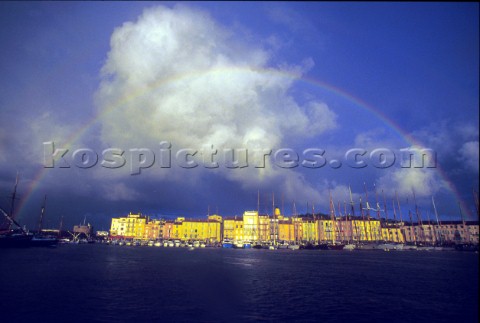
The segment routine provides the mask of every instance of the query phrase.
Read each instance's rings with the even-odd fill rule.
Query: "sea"
[[[393,252],[375,251],[272,250],[205,248],[190,250],[183,248],[116,246],[101,244],[82,244],[78,245],[60,245],[54,248],[0,249],[0,322],[478,322],[478,277],[479,259],[477,253],[452,251],[439,252],[413,251]]]

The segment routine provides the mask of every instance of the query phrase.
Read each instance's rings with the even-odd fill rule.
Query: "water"
[[[457,252],[312,251],[267,250],[201,249],[190,251],[185,248],[123,247],[98,245],[62,245],[55,249],[34,248],[17,250],[11,249],[0,250],[0,320],[6,323],[8,318],[18,322],[35,320],[42,322],[225,322],[276,321],[327,322],[478,322],[478,254]]]

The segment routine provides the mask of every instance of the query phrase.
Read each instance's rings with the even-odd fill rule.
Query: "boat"
[[[392,243],[380,243],[377,245],[375,245],[375,249],[383,250],[385,251],[396,250],[396,245]]]
[[[233,248],[233,242],[229,239],[224,239],[222,243],[222,247],[225,248]]]
[[[201,244],[200,242],[200,248],[205,248],[206,246],[206,244],[202,242]]]
[[[246,242],[243,244],[243,248],[245,249],[249,249],[252,248],[252,243],[250,242]]]
[[[238,249],[243,249],[244,247],[244,243],[241,241],[236,241],[235,243],[234,241],[233,248]]]
[[[15,220],[13,216],[14,212],[14,204],[16,196],[16,191],[18,183],[18,173],[11,198],[11,210],[9,215],[4,209],[0,208],[0,212],[3,216],[0,215],[0,248],[30,247],[33,235],[29,233]],[[12,225],[16,225],[17,229],[11,229]]]
[[[37,234],[35,234],[31,240],[31,245],[35,247],[55,247],[58,243],[58,239],[54,237],[44,235],[42,232],[43,222],[45,213],[46,203],[46,195],[45,195],[43,204],[41,208],[41,213],[40,215],[38,229]]]
[[[161,247],[162,246],[161,242],[157,241],[154,243],[155,248],[156,247]]]
[[[345,246],[344,244],[338,243],[332,243],[334,244],[329,244],[328,246],[328,250],[343,250]]]
[[[343,249],[344,250],[349,250],[351,251],[356,249],[356,245],[351,243],[347,244],[346,244]]]
[[[278,245],[278,249],[287,249],[289,246],[289,244],[285,241],[281,241]]]
[[[1,233],[0,236],[0,248],[14,248],[18,247],[19,248],[30,247],[31,245],[31,241],[33,237],[33,235],[25,233],[21,231],[15,231],[11,230],[13,231]]]
[[[363,244],[359,244],[357,248],[359,250],[372,250],[379,249],[375,246],[378,246],[374,243],[361,243]]]
[[[57,238],[49,236],[37,235],[38,236],[33,236],[30,241],[32,247],[55,247],[60,242]]]
[[[263,248],[262,245],[263,244],[261,244],[257,242],[258,243],[253,244],[252,248],[255,249],[262,249]]]
[[[290,244],[292,245],[288,245],[288,249],[292,250],[296,250],[300,249],[300,246],[296,244]]]

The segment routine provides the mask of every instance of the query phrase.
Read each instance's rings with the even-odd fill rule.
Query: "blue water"
[[[237,322],[263,321],[342,322],[478,322],[478,254],[464,252],[414,252],[286,250],[274,250],[199,249],[114,246],[95,245],[62,245],[55,249],[0,249],[0,321],[77,322]]]

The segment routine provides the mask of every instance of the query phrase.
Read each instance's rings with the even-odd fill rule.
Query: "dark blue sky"
[[[257,190],[261,192],[261,212],[271,212],[272,192],[279,207],[283,196],[285,213],[290,214],[294,200],[300,213],[305,211],[307,202],[318,211],[328,212],[328,195],[331,190],[336,202],[348,201],[348,185],[352,187],[354,199],[357,204],[366,184],[371,204],[375,204],[374,188],[384,192],[389,206],[396,190],[399,194],[403,213],[413,206],[411,192],[415,190],[422,215],[432,214],[431,195],[436,197],[438,210],[445,219],[460,219],[459,200],[464,214],[475,220],[472,189],[478,190],[479,33],[478,4],[456,3],[231,3],[203,2],[158,4],[149,2],[27,3],[0,3],[0,150],[0,189],[4,197],[11,193],[17,170],[20,175],[17,219],[31,227],[37,222],[43,194],[48,194],[47,218],[51,226],[57,226],[62,215],[69,226],[86,218],[99,228],[107,228],[112,216],[137,211],[156,216],[174,215],[201,216],[217,210],[223,215],[234,215],[257,207]],[[342,168],[334,169],[328,164],[320,168],[280,168],[271,159],[265,168],[228,169],[221,163],[218,169],[204,168],[184,169],[175,164],[169,169],[159,167],[159,142],[164,140],[171,142],[173,154],[181,148],[200,149],[213,146],[221,153],[224,148],[271,149],[289,148],[299,153],[308,148],[324,149],[327,162],[333,159],[343,160]],[[361,170],[345,165],[344,155],[350,148],[362,148],[370,152],[377,148],[388,148],[400,158],[399,151],[415,144],[436,151],[439,168],[401,168],[399,160],[390,168],[377,168],[370,164]],[[85,147],[100,154],[107,148],[125,149],[126,165],[115,170],[97,166],[86,169],[76,167],[45,169],[44,142],[54,141],[57,148],[69,148],[67,159],[72,163],[72,152]],[[155,164],[138,175],[131,175],[130,149],[146,148],[155,153]],[[0,206],[8,209],[9,202],[4,198]],[[201,164],[201,155],[194,157]]]

